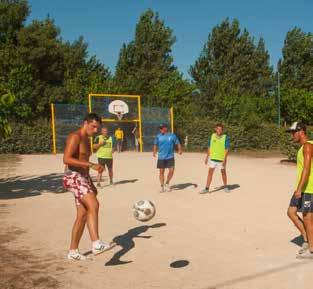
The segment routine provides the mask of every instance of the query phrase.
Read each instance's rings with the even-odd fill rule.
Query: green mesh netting
[[[166,108],[156,107],[142,107],[141,111],[142,117],[142,124],[143,146],[143,150],[146,151],[152,151],[154,138],[159,132],[159,125],[162,123],[166,123],[169,128],[169,132],[171,129],[171,120],[170,109]]]
[[[64,152],[65,142],[67,137],[69,133],[78,129],[81,125],[85,116],[88,111],[88,105],[70,104],[54,104],[55,118],[55,124],[56,144],[56,148],[57,152]]]
[[[88,105],[72,104],[54,104],[55,118],[56,151],[61,154],[64,151],[65,143],[68,134],[77,129],[82,125],[83,119],[88,111]],[[167,108],[153,107],[141,107],[142,123],[142,131],[143,151],[152,151],[154,138],[159,132],[159,124],[164,123],[168,124],[170,130],[171,119],[170,114],[170,110]],[[114,136],[115,131],[119,126],[124,132],[123,150],[129,150],[134,151],[138,149],[136,146],[136,137],[139,138],[139,122],[120,122],[117,120],[113,122],[104,122],[102,125],[107,127],[110,135]],[[105,118],[112,118],[112,116],[105,112],[104,106],[110,104],[110,100],[105,104],[98,101],[94,104],[95,106],[93,111]],[[132,100],[127,104],[130,104],[128,117],[124,116],[122,120],[135,120],[138,116],[137,101],[135,106]],[[130,110],[133,106],[134,111]],[[104,111],[104,114],[99,112]]]

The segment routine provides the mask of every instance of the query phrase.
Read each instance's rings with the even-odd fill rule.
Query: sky
[[[177,40],[173,47],[174,63],[186,78],[190,78],[188,71],[198,57],[213,27],[217,25],[227,17],[231,19],[238,18],[241,28],[246,28],[256,40],[263,37],[271,58],[271,64],[275,67],[280,57],[286,33],[296,26],[307,32],[313,32],[313,0],[265,0],[261,1],[245,0],[133,0],[116,0],[112,1],[104,0],[28,0],[31,7],[31,14],[27,21],[28,24],[34,19],[42,20],[48,15],[55,20],[55,24],[61,29],[61,35],[64,40],[72,42],[82,35],[88,44],[90,55],[94,55],[114,73],[120,49],[123,43],[127,43],[134,39],[135,27],[141,14],[150,8],[159,13],[161,19],[165,20],[165,25],[171,28]]]

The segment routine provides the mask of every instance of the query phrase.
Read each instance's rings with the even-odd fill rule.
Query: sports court
[[[112,250],[84,262],[69,262],[65,259],[70,239],[70,231],[75,215],[74,199],[71,193],[62,191],[61,178],[63,172],[62,155],[38,155],[2,156],[0,173],[1,239],[1,264],[7,264],[0,272],[1,288],[29,288],[111,288],[115,289],[130,288],[148,289],[153,288],[183,289],[230,288],[311,288],[312,261],[296,260],[298,235],[285,214],[295,180],[295,166],[280,163],[281,157],[260,158],[231,155],[228,162],[229,183],[233,189],[228,195],[223,190],[204,195],[198,194],[204,183],[208,168],[203,164],[204,154],[188,153],[176,157],[176,169],[171,192],[159,193],[158,173],[155,167],[156,162],[151,153],[124,152],[115,156],[115,185],[101,188],[98,196],[100,203],[100,234],[104,241],[115,240],[118,245]],[[132,215],[132,204],[139,199],[149,199],[155,203],[157,214],[149,223],[137,222]],[[90,246],[89,236],[86,229],[80,245],[81,252],[88,253]],[[215,173],[212,187],[218,187],[221,183],[220,175]],[[170,267],[174,261],[178,268]]]

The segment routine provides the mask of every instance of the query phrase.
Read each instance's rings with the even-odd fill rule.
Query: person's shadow
[[[197,188],[198,186],[197,184],[193,183],[180,183],[182,184],[178,184],[171,186],[171,190],[183,190],[189,187]]]
[[[157,228],[161,227],[166,226],[166,223],[156,223],[156,224],[148,226],[149,225],[145,225],[133,228],[129,230],[125,234],[117,236],[112,240],[117,244],[117,245],[121,247],[121,249],[113,255],[113,256],[109,261],[105,263],[105,266],[112,266],[126,264],[133,262],[131,261],[122,261],[121,258],[123,256],[133,248],[135,247],[135,243],[133,239],[136,238],[143,238],[148,239],[152,237],[150,236],[140,236],[140,233],[141,234],[152,228]]]
[[[289,242],[291,242],[295,244],[300,247],[301,247],[304,242],[304,239],[302,235],[300,235],[294,238]]]
[[[224,188],[228,188],[229,192],[230,191],[234,190],[240,187],[240,185],[238,184],[231,184],[233,185],[222,186],[218,187],[211,191],[209,192],[211,193],[220,191],[226,189]]]
[[[127,180],[123,180],[115,182],[114,185],[119,185],[123,184],[134,183],[138,181],[138,179],[129,179]]]

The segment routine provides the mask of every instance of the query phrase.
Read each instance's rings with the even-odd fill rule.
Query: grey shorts
[[[175,159],[173,158],[169,159],[167,159],[161,160],[159,159],[157,162],[157,167],[158,169],[173,168],[175,167]]]
[[[298,212],[307,213],[313,213],[313,194],[309,193],[303,193],[301,197],[302,198],[296,199],[293,195],[290,201],[289,207],[297,207]]]

